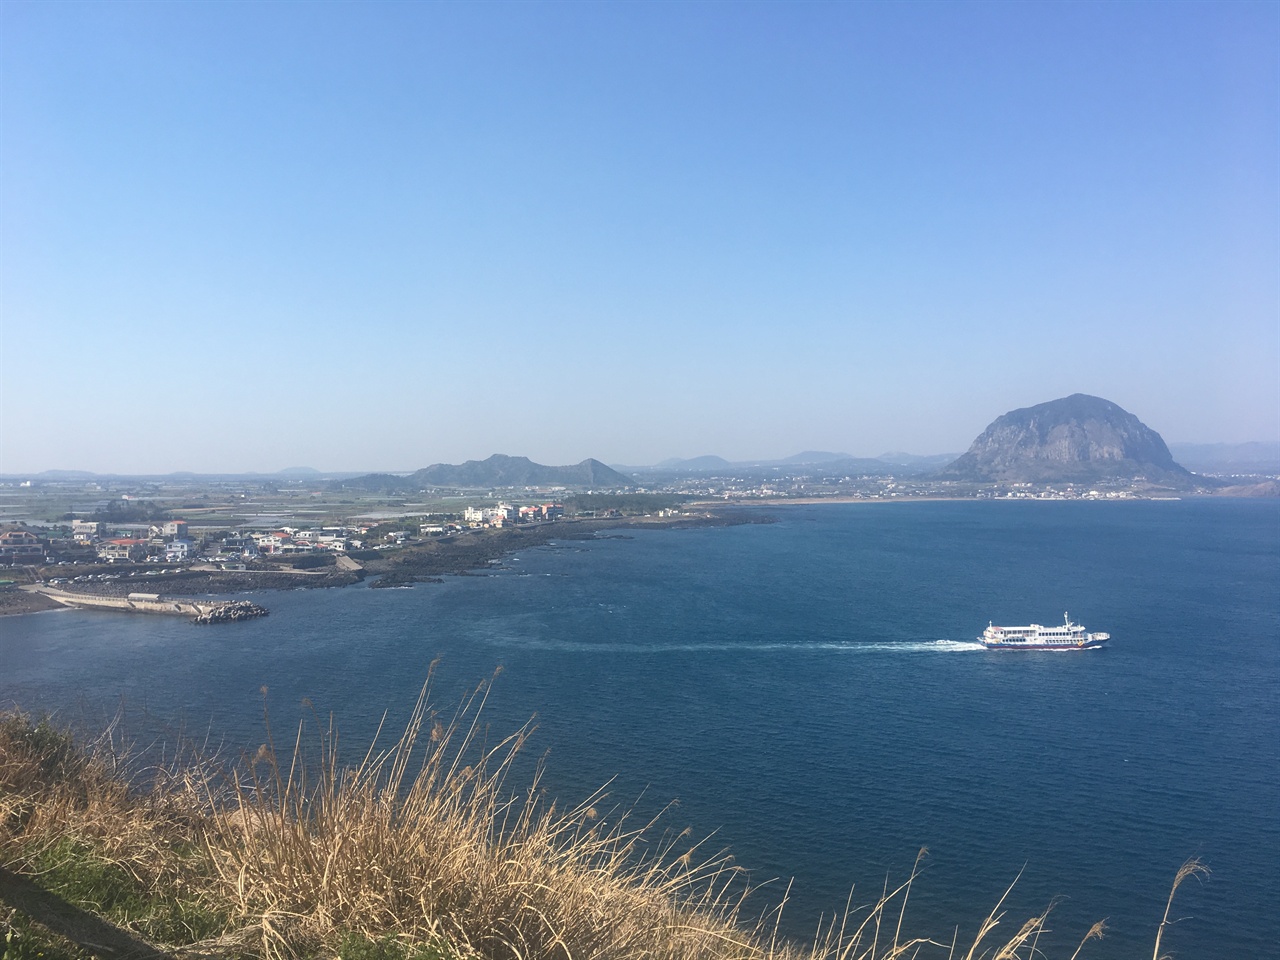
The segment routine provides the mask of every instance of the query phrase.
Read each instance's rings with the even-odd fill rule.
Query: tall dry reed
[[[788,942],[778,932],[788,893],[771,913],[752,922],[743,915],[750,888],[730,857],[680,834],[663,833],[660,820],[635,822],[625,809],[607,808],[604,791],[563,810],[540,790],[540,767],[523,789],[510,789],[511,774],[531,732],[529,725],[491,744],[481,718],[490,687],[483,683],[448,717],[434,711],[425,685],[403,730],[385,750],[371,745],[354,766],[343,765],[333,722],[313,723],[317,744],[301,725],[286,749],[278,750],[268,719],[266,744],[238,767],[191,762],[154,781],[149,791],[130,790],[110,765],[72,752],[65,741],[18,718],[0,721],[0,863],[20,869],[40,866],[39,850],[55,849],[67,837],[82,838],[96,857],[122,863],[142,888],[198,900],[224,937],[210,937],[209,925],[174,934],[163,944],[174,948],[208,936],[185,953],[200,957],[320,958],[340,955],[351,938],[395,948],[376,956],[420,960],[862,960],[1028,960],[1046,956],[1040,946],[1050,910],[1006,928],[1005,894],[963,943],[957,929],[947,940],[912,935],[908,906],[925,850],[903,882],[884,886],[872,904],[858,908],[853,897],[804,946]],[[1157,957],[1178,886],[1204,868],[1191,860],[1179,872],[1155,939]],[[1093,926],[1069,959],[1082,960],[1086,943],[1102,935],[1103,924]]]
[[[241,916],[263,922],[267,954],[287,953],[287,942],[304,930],[323,940],[337,931],[354,931],[373,940],[393,934],[413,942],[446,944],[460,954],[500,958],[570,957],[627,958],[723,957],[738,949],[750,956],[751,940],[736,927],[744,888],[727,856],[702,857],[686,837],[668,837],[648,856],[640,852],[656,829],[654,823],[632,824],[626,815],[598,817],[601,793],[563,812],[541,792],[538,773],[522,792],[507,791],[509,773],[530,732],[527,726],[491,745],[485,742],[481,714],[489,686],[478,688],[449,719],[430,709],[425,686],[403,732],[389,749],[367,752],[355,767],[341,766],[333,725],[327,726],[311,764],[301,760],[308,746],[299,732],[284,762],[271,739],[258,751],[245,778],[231,777],[229,798],[220,795],[217,781],[204,781],[201,798],[212,811],[207,844],[226,891]]]

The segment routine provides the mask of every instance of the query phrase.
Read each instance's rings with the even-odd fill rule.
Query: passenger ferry
[[[1110,639],[1110,633],[1088,633],[1083,626],[1071,622],[1068,615],[1064,613],[1064,625],[1055,627],[1047,627],[1037,624],[1025,626],[1003,627],[989,623],[982,636],[977,638],[987,649],[1016,650],[1079,650],[1099,648]]]

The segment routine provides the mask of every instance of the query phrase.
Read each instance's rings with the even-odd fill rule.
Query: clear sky
[[[0,473],[60,468],[115,472],[409,469],[508,452],[546,463],[651,463],[670,457],[774,458],[813,448],[864,455],[961,451],[1001,412],[1082,391],[1114,400],[1173,442],[1280,440],[1280,4],[1274,3],[93,3],[3,1],[0,20]]]

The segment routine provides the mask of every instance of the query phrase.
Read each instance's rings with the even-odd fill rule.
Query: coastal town
[[[408,498],[373,496],[353,500],[301,482],[270,483],[224,479],[165,481],[114,479],[0,485],[0,505],[5,521],[0,528],[0,614],[25,613],[67,604],[149,612],[204,613],[195,597],[265,590],[346,586],[369,578],[372,586],[402,586],[485,568],[516,547],[594,536],[602,528],[624,525],[668,525],[728,522],[722,516],[667,495],[580,493],[557,499],[529,491],[520,499],[478,495],[430,498],[412,504]],[[133,604],[90,602],[95,597],[123,598]]]
[[[1174,460],[1162,438],[1124,410],[1101,398],[1075,395],[998,417],[962,456],[853,458],[840,454],[803,453],[787,460],[732,464],[713,456],[621,471],[594,459],[558,468],[503,454],[457,465],[436,464],[411,473],[327,474],[303,467],[274,474],[139,477],[51,471],[32,477],[0,477],[0,569],[0,612],[27,612],[59,590],[111,596],[198,595],[300,587],[342,586],[368,579],[373,587],[403,586],[484,568],[515,549],[559,539],[586,538],[610,528],[771,522],[769,509],[786,504],[836,502],[888,503],[933,500],[1119,501],[1207,496],[1272,497],[1280,494],[1276,457],[1258,459],[1250,449],[1203,460],[1194,472]]]
[[[237,478],[52,477],[17,481],[0,479],[0,566],[21,567],[74,564],[171,565],[241,571],[258,562],[317,566],[370,551],[385,551],[470,533],[536,526],[566,520],[616,520],[627,517],[670,518],[707,509],[805,502],[940,500],[1092,500],[1169,499],[1188,493],[1231,492],[1230,479],[1215,479],[1208,490],[1176,490],[1128,479],[1046,482],[1020,481],[977,483],[906,475],[850,475],[795,470],[771,478],[752,471],[644,478],[628,489],[584,490],[564,486],[481,489],[458,488],[350,493],[346,480],[319,477]]]
[[[248,521],[249,494],[218,490],[226,485],[215,482],[200,490],[199,520],[180,517],[146,520],[128,518],[165,509],[156,505],[174,494],[162,483],[134,483],[156,496],[122,493],[117,500],[95,501],[83,517],[71,511],[57,519],[37,518],[41,494],[58,493],[58,484],[19,487],[26,497],[3,497],[14,489],[0,484],[0,502],[8,514],[29,514],[0,530],[0,566],[32,566],[69,564],[196,565],[223,570],[243,570],[258,561],[285,561],[317,556],[333,557],[401,547],[436,538],[451,538],[462,533],[550,523],[566,519],[604,519],[639,515],[663,518],[679,515],[687,504],[716,506],[830,500],[956,499],[961,491],[934,483],[890,478],[864,478],[857,483],[724,477],[688,479],[658,492],[642,488],[626,496],[620,491],[589,495],[603,503],[600,509],[569,508],[559,501],[522,502],[493,498],[457,507],[456,498],[410,503],[402,496],[358,505],[362,510],[395,516],[341,515],[340,504],[328,503],[325,512],[333,522],[304,526],[301,519],[323,501],[323,494],[294,483],[267,496],[275,511],[290,521],[259,526]],[[1125,486],[1013,483],[964,493],[972,499],[1131,499],[1141,494]],[[25,512],[14,501],[26,501]]]
[[[491,506],[467,506],[457,515],[423,515],[420,522],[369,522],[309,527],[282,524],[265,529],[219,529],[177,518],[150,523],[112,522],[96,519],[71,518],[69,522],[38,526],[18,525],[0,531],[0,565],[15,566],[82,564],[182,565],[199,564],[222,570],[242,570],[255,561],[321,556],[397,547],[431,538],[448,538],[467,531],[496,530],[518,524],[535,524],[562,519],[566,512],[562,503],[546,503],[518,506],[501,501]]]

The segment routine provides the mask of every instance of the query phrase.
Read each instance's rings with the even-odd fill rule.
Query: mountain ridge
[[[495,454],[482,461],[470,460],[458,465],[437,463],[404,476],[376,473],[334,482],[330,487],[381,492],[409,492],[432,487],[481,488],[539,486],[564,486],[614,489],[635,487],[635,481],[593,458],[588,458],[575,465],[553,466],[539,464],[526,457]]]

